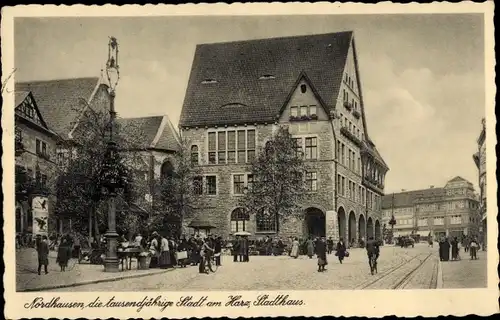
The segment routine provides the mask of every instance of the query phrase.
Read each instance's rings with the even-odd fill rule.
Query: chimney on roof
[[[434,188],[434,185],[432,185],[431,184],[430,189]]]
[[[401,189],[401,192],[405,192],[407,190],[405,189]]]

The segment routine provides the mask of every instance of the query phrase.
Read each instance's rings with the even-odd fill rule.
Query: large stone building
[[[478,169],[479,185],[480,191],[479,208],[479,212],[481,216],[481,237],[485,246],[487,238],[487,195],[486,172],[486,137],[485,118],[482,121],[482,129],[479,137],[477,141],[478,145],[478,152],[473,155],[474,161]]]
[[[54,217],[55,197],[54,183],[60,172],[64,169],[69,157],[73,155],[72,148],[76,135],[85,133],[79,132],[78,126],[82,113],[87,109],[109,111],[110,98],[107,85],[101,79],[97,78],[79,78],[15,83],[16,109],[16,145],[20,149],[16,157],[16,165],[45,186],[44,194],[48,194],[49,232],[55,231],[66,232],[72,229],[71,218],[62,213]],[[178,135],[167,116],[154,116],[150,117],[117,119],[123,128],[134,128],[140,131],[141,143],[135,151],[142,155],[144,165],[137,167],[135,173],[143,176],[146,184],[152,185],[152,180],[159,177],[161,170],[172,166],[170,160],[178,145]],[[20,232],[32,232],[31,204],[27,201],[16,203],[16,229]],[[151,192],[145,194],[143,199],[138,199],[138,203],[145,204],[152,202]],[[16,174],[16,180],[20,180],[20,176]]]
[[[385,175],[388,168],[368,134],[353,31],[336,33],[197,45],[179,125],[181,135],[191,142],[192,151],[203,172],[205,204],[195,216],[208,220],[217,227],[216,232],[226,237],[235,232],[245,230],[257,236],[271,235],[290,236],[324,235],[356,242],[370,234],[381,238],[381,198],[383,194]],[[286,221],[277,231],[274,217],[270,219],[262,215],[249,215],[238,203],[245,186],[252,182],[253,176],[250,171],[250,163],[279,126],[288,126],[304,156],[308,170],[306,178],[309,191],[303,204],[304,219]]]
[[[382,204],[383,216],[383,223],[390,229],[389,222],[393,214],[396,221],[394,228],[394,235],[397,236],[414,234],[419,235],[422,239],[426,239],[430,234],[433,238],[437,239],[442,236],[459,237],[463,235],[477,235],[479,218],[477,214],[478,203],[472,183],[458,176],[448,181],[444,187],[431,187],[427,189],[401,192],[384,196]]]

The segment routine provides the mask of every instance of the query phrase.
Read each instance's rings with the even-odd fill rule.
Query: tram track
[[[417,266],[412,268],[409,272],[405,272],[403,277],[399,278],[395,283],[390,285],[387,289],[403,289],[406,285],[412,279],[414,274],[425,264],[432,255],[432,253],[428,253],[430,254],[420,254],[410,258],[411,259],[404,259],[404,261],[390,268],[382,273],[378,276],[376,275],[375,279],[371,279],[357,286],[355,289],[371,289],[382,283],[383,280],[391,279],[387,278],[393,275],[397,275],[400,270],[405,267],[417,260],[419,261]],[[421,260],[422,255],[426,256]]]

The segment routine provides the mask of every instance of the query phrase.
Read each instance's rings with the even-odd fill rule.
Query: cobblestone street
[[[216,273],[207,274],[199,274],[196,267],[190,267],[183,269],[177,269],[163,274],[96,284],[80,286],[72,288],[63,288],[55,291],[163,291],[244,290],[272,290],[349,289],[427,289],[436,287],[436,282],[438,261],[436,248],[429,248],[425,245],[419,244],[412,248],[404,248],[389,246],[382,247],[378,265],[378,275],[371,276],[365,250],[359,249],[351,249],[349,258],[341,265],[333,254],[329,256],[329,264],[325,273],[317,273],[317,260],[302,256],[296,260],[286,256],[273,257],[265,256],[252,256],[249,263],[232,263],[232,257],[224,256],[222,262],[223,266],[218,269]]]

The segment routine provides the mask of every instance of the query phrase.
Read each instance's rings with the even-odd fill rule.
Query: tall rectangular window
[[[211,164],[216,164],[216,134],[215,132],[211,132],[209,133],[208,134],[208,163]]]
[[[35,177],[36,185],[39,186],[41,185],[41,177],[42,175],[40,171],[38,170],[36,170],[35,175]]]
[[[317,138],[315,137],[307,137],[309,138],[305,138],[305,158],[308,159],[317,159]]]
[[[311,105],[309,108],[309,114],[310,116],[314,116],[317,115],[317,107],[315,105]]]
[[[347,165],[350,170],[351,168],[350,169],[351,161],[351,151],[350,149],[346,150],[348,151],[347,154]]]
[[[341,144],[340,140],[337,140],[337,160],[339,160],[341,156]]]
[[[306,172],[306,189],[309,191],[317,191],[317,173],[315,172]]]
[[[252,190],[253,185],[254,181],[254,175],[252,174],[248,174],[247,177],[247,188],[248,190]]]
[[[303,157],[303,153],[302,138],[293,138],[293,139],[295,142],[296,153],[297,157]]]
[[[210,195],[216,195],[217,193],[217,180],[216,176],[206,176],[206,186],[207,194]]]
[[[45,188],[47,185],[47,175],[43,174],[41,176],[41,186]]]
[[[355,157],[355,153],[353,150],[351,157],[351,170],[356,171]]]
[[[345,177],[340,178],[342,179],[342,195],[345,196],[346,196],[346,184]]]
[[[237,174],[233,175],[233,193],[237,195],[239,194],[243,194],[244,192],[244,174]]]
[[[300,106],[300,116],[307,116],[308,114],[308,107],[306,106]]]
[[[247,133],[247,160],[248,162],[252,162],[255,158],[255,154],[256,154],[255,150],[256,142],[256,137],[255,130],[248,130]]]
[[[238,148],[237,155],[238,163],[245,163],[246,161],[246,157],[245,153],[246,149],[246,132],[243,130],[238,130],[237,133],[237,142]]]
[[[362,187],[360,186],[358,186],[358,202],[361,202],[362,200]]]
[[[226,132],[224,131],[220,131],[222,132],[218,132],[218,143],[217,147],[218,151],[218,162],[219,164],[223,164],[226,163]]]
[[[39,155],[41,154],[41,141],[38,139],[36,139],[36,154]]]
[[[341,195],[342,195],[341,184],[341,177],[338,173],[337,176],[337,193]]]
[[[203,177],[201,176],[197,176],[193,178],[193,191],[195,195],[202,195],[203,193]]]
[[[236,132],[234,131],[228,131],[227,134],[227,148],[228,152],[227,159],[228,163],[236,163]]]
[[[341,158],[340,162],[341,164],[345,164],[345,145],[343,144],[341,144]]]
[[[296,106],[292,106],[290,109],[290,116],[297,117],[298,115],[298,107]]]

